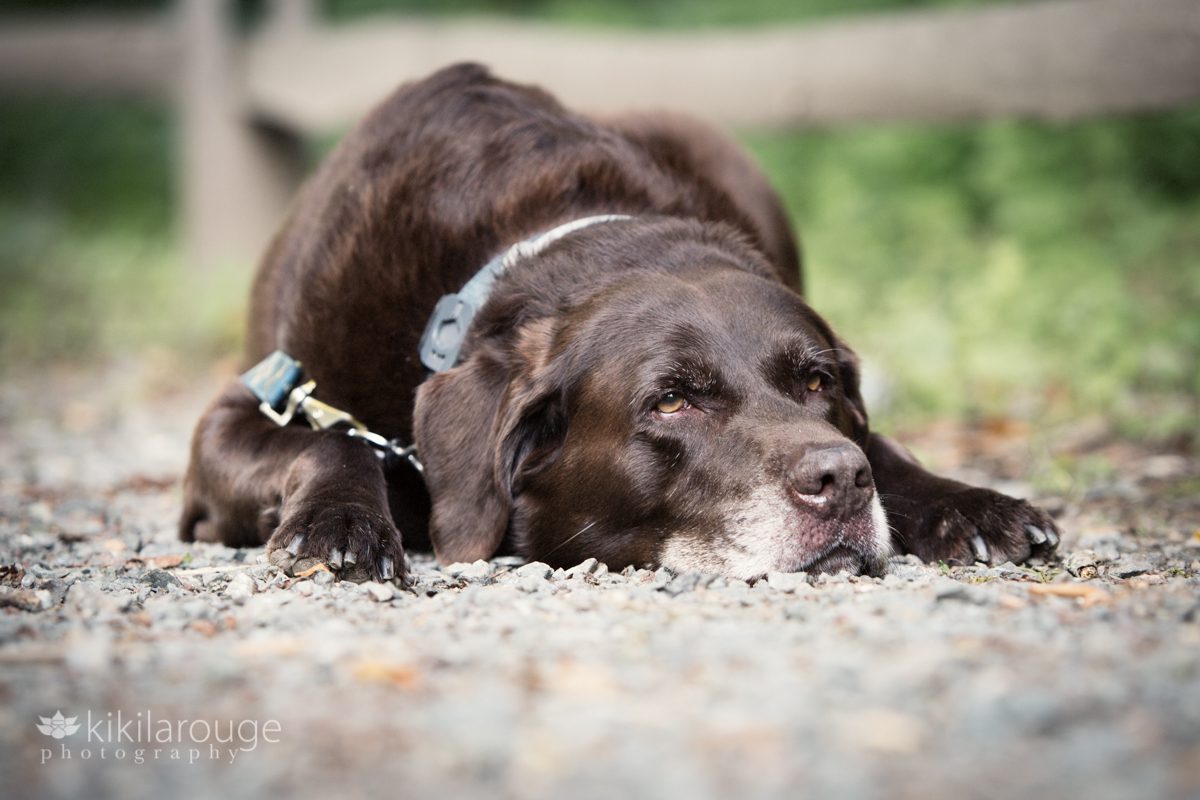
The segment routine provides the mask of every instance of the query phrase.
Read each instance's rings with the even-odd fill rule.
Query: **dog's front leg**
[[[944,561],[957,564],[1014,562],[1021,563],[1033,555],[1044,557],[1052,554],[1059,541],[1057,527],[1046,513],[1024,501],[987,489],[936,476],[923,468],[909,452],[893,440],[878,434],[870,434],[866,451],[878,490],[899,550],[916,555],[926,562]]]
[[[231,545],[266,544],[270,560],[290,574],[322,562],[343,577],[389,579],[403,572],[401,538],[389,512],[387,486],[381,463],[368,444],[336,432],[314,431],[300,425],[278,426],[259,412],[257,399],[241,384],[233,381],[202,416],[194,436],[179,535],[185,540],[220,541]]]

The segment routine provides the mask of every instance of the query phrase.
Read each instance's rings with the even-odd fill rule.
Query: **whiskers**
[[[545,554],[547,556],[551,555],[581,535],[594,527],[598,522],[598,520],[594,520],[584,525],[580,530],[561,542]]]

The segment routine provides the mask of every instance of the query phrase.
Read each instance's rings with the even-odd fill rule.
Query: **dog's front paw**
[[[326,503],[310,502],[286,514],[267,544],[268,559],[289,575],[295,575],[323,563],[340,578],[357,581],[372,580],[390,580],[404,575],[404,560],[400,534],[388,514],[365,505],[354,503]]]
[[[991,490],[980,488],[965,488],[942,496],[926,507],[908,549],[927,562],[945,561],[953,564],[1023,562],[1032,556],[1047,557],[1053,553],[1059,542],[1059,534],[1056,525],[1046,513],[1024,501]]]

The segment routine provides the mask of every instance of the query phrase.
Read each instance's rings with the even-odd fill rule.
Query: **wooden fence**
[[[566,28],[499,21],[431,21],[385,17],[334,26],[319,22],[311,0],[273,0],[264,25],[249,37],[237,36],[229,22],[229,0],[180,0],[170,17],[9,20],[0,25],[0,91],[100,92],[167,97],[177,102],[182,122],[181,188],[189,253],[196,264],[246,258],[260,250],[301,177],[300,145],[306,136],[345,128],[397,84],[458,60],[482,61],[506,77],[541,84],[572,106],[603,112],[629,108],[674,108],[735,127],[828,126],[875,121],[950,120],[1005,116],[1064,119],[1170,108],[1200,101],[1200,0],[1052,0],[970,9],[852,17],[843,21],[722,31],[650,32]]]

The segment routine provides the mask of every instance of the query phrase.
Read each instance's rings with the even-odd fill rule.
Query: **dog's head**
[[[769,266],[737,237],[721,229],[682,222],[658,222],[576,234],[538,257],[544,263],[500,287],[474,328],[470,355],[462,364],[425,382],[416,405],[416,437],[433,501],[431,532],[439,560],[449,562],[488,558],[508,535],[520,554],[558,566],[594,557],[617,569],[629,564],[709,571],[747,579],[772,571],[880,571],[890,547],[887,525],[862,448],[868,431],[855,356],[799,297],[774,279]]]

